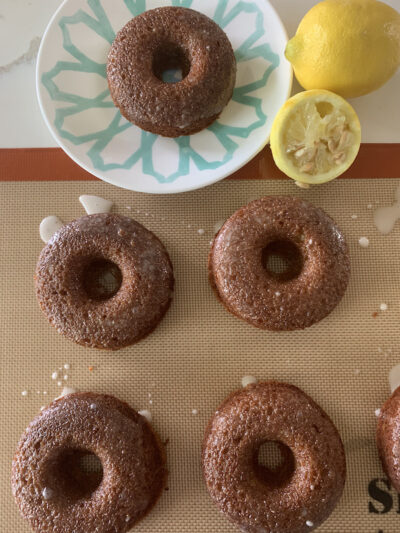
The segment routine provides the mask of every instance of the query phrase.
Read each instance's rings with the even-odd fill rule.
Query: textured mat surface
[[[179,196],[161,197],[140,195],[96,182],[1,183],[0,188],[1,224],[0,329],[1,333],[0,444],[0,485],[1,507],[0,532],[27,533],[30,528],[20,518],[10,492],[10,464],[20,434],[42,406],[58,395],[62,387],[50,376],[61,367],[60,380],[67,385],[81,389],[114,394],[138,409],[150,409],[154,427],[168,443],[169,487],[154,510],[134,531],[147,533],[230,532],[236,531],[214,507],[206,492],[201,476],[200,451],[203,432],[208,419],[227,394],[240,387],[242,376],[249,374],[261,379],[276,379],[293,383],[306,391],[327,411],[337,425],[347,449],[348,479],[343,499],[332,516],[318,531],[329,533],[394,533],[400,530],[399,498],[388,487],[380,466],[374,441],[376,419],[375,413],[389,394],[388,373],[391,367],[400,362],[399,337],[400,300],[399,275],[400,223],[389,236],[380,236],[373,224],[373,206],[393,204],[398,180],[338,180],[337,182],[305,192],[286,181],[226,181],[207,189]],[[176,290],[172,307],[156,332],[137,345],[115,353],[84,349],[59,336],[40,313],[33,290],[33,272],[42,244],[37,228],[44,215],[57,214],[66,222],[84,214],[77,197],[82,193],[96,194],[115,201],[114,211],[133,217],[155,232],[167,246],[175,268]],[[352,257],[352,278],[346,295],[339,307],[323,322],[303,332],[273,333],[259,331],[229,315],[216,300],[207,282],[206,260],[215,224],[252,199],[267,194],[291,194],[305,198],[326,210],[338,223],[347,235]],[[363,235],[370,239],[369,248],[362,248],[357,242]],[[380,303],[387,303],[388,310],[380,312]]]

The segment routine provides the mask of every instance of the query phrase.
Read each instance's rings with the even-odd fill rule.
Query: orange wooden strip
[[[381,143],[369,143],[361,145],[360,151],[355,161],[348,171],[341,176],[341,178],[400,178],[400,143],[389,144]],[[276,166],[273,160],[270,148],[268,145],[254,158],[245,166],[231,176],[230,179],[288,179]]]
[[[22,148],[18,149],[0,149],[0,181],[80,181],[97,180],[94,176],[82,169],[59,148]],[[350,169],[344,174],[342,178],[400,178],[400,143],[393,144],[375,143],[362,144],[359,155]],[[250,162],[232,175],[229,179],[288,179],[274,164],[269,146],[267,146]]]
[[[94,176],[84,170],[65,154],[61,148],[21,148],[19,149],[0,149],[0,181],[78,181],[97,180]]]

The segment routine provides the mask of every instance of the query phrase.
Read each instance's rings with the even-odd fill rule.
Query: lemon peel
[[[386,4],[377,0],[324,0],[309,10],[300,23],[295,36],[287,44],[285,55],[292,64],[297,79],[304,89],[326,89],[347,98],[357,97],[372,92],[386,83],[395,73],[400,65],[400,13]]]

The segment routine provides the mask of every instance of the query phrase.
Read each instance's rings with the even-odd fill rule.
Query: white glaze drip
[[[145,409],[143,410],[138,411],[139,415],[143,416],[145,418],[150,422],[152,421],[152,416],[150,411]]]
[[[400,385],[400,365],[397,365],[390,370],[389,375],[389,381],[390,387],[392,394]]]
[[[40,223],[39,230],[40,236],[43,242],[47,243],[51,238],[54,234],[62,228],[64,224],[59,217],[54,215],[45,217]]]
[[[310,189],[311,187],[311,185],[310,184],[297,181],[295,181],[295,185],[300,188],[303,189]]]
[[[242,382],[242,387],[245,387],[251,384],[257,383],[258,380],[253,376],[247,375],[243,377],[242,376],[241,384]]]
[[[214,232],[214,234],[217,234],[220,230],[225,222],[225,220],[220,220],[215,223],[213,228]]]
[[[374,212],[374,223],[377,229],[383,234],[387,234],[391,232],[396,222],[400,217],[400,185],[396,192],[396,202],[392,206],[384,207],[377,208]]]
[[[369,239],[366,237],[360,237],[358,243],[359,241],[359,245],[364,248],[368,247],[370,243]]]
[[[93,195],[80,195],[79,200],[88,215],[102,213],[109,213],[113,205],[113,202],[97,196]]]
[[[44,500],[48,500],[52,498],[53,494],[53,490],[51,488],[47,487],[45,487],[42,491],[42,496]]]
[[[73,388],[69,387],[63,387],[61,394],[55,399],[61,398],[70,394],[77,392],[77,390]]]

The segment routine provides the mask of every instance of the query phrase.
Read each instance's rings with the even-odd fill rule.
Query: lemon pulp
[[[331,168],[339,165],[346,160],[349,148],[354,141],[354,135],[350,130],[345,116],[338,110],[333,108],[331,104],[323,102],[318,103],[312,102],[307,102],[304,109],[298,110],[294,115],[285,137],[286,151],[292,162],[300,171],[313,175],[329,172]]]

